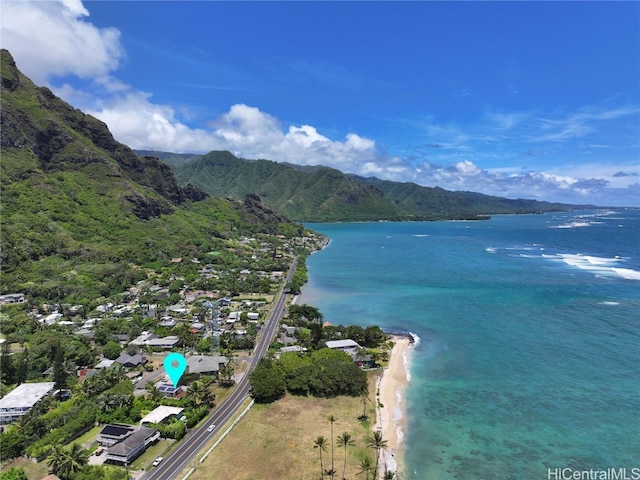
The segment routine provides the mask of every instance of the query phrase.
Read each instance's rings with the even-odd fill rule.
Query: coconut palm
[[[368,391],[368,386],[364,391],[361,396],[361,401],[363,405],[363,414],[357,419],[364,421],[368,420],[367,409],[367,401],[369,400]]]
[[[386,449],[388,445],[388,441],[383,439],[381,431],[376,430],[371,435],[368,440],[367,447],[376,449],[376,458],[374,472],[374,479],[377,478],[380,454],[382,450]]]
[[[88,453],[79,442],[74,442],[68,450],[66,450],[66,458],[62,468],[63,477],[70,477],[81,470],[88,462]]]
[[[383,476],[383,480],[396,480],[397,478],[396,473],[392,471],[386,470]]]
[[[372,472],[373,468],[373,462],[369,456],[368,455],[361,459],[361,462],[359,468],[359,472],[355,475],[361,475],[359,474],[365,473],[365,480],[369,480],[369,473]]]
[[[333,415],[329,415],[326,419],[330,422],[331,430],[331,469],[328,473],[333,480],[335,474],[334,461],[334,443],[333,428],[333,424],[337,421],[337,417]]]
[[[51,472],[56,475],[61,469],[66,461],[67,453],[62,444],[57,443],[54,444],[49,456],[47,458],[47,463]]]
[[[194,404],[197,406],[201,405],[205,400],[206,392],[208,389],[205,384],[202,380],[197,380],[192,382],[189,386],[188,391],[190,397]]]
[[[324,474],[323,464],[322,457],[322,453],[323,451],[327,452],[326,445],[326,438],[323,436],[318,436],[316,440],[314,442],[314,448],[318,448],[319,452],[320,463],[321,479]]]
[[[145,386],[145,390],[151,394],[151,400],[155,402],[159,401],[162,397],[162,393],[158,390],[157,385],[152,382],[148,382]]]
[[[347,459],[347,446],[356,446],[352,436],[349,432],[344,432],[338,436],[337,441],[337,446],[344,448],[344,464],[343,469],[342,480],[345,480],[346,467]]]

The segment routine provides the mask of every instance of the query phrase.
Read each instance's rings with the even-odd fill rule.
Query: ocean
[[[326,320],[334,324],[380,325],[383,329],[411,332],[420,339],[412,353],[410,381],[406,391],[408,427],[404,435],[405,455],[403,480],[590,478],[565,476],[589,470],[640,475],[640,441],[640,209],[616,209],[530,215],[496,216],[487,221],[345,223],[305,225],[330,237],[330,245],[308,257],[309,279],[296,303],[318,307]]]

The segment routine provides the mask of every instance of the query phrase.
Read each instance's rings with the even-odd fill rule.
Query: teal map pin
[[[187,366],[187,360],[182,354],[178,353],[171,353],[164,359],[164,366],[165,370],[171,381],[175,389],[178,384],[181,377],[185,371]]]

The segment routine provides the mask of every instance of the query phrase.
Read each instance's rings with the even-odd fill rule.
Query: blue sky
[[[455,190],[467,190],[508,197],[595,204],[640,206],[640,2],[84,2],[68,0],[61,2],[2,1],[0,43],[12,52],[18,66],[39,85],[47,85],[71,104],[105,121],[117,139],[135,148],[183,152],[232,151],[238,156],[334,167],[346,172]]]

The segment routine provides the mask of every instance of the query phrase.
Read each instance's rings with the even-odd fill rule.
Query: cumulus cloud
[[[637,205],[640,200],[639,168],[636,162],[538,168],[532,172],[517,164],[517,158],[542,159],[572,140],[584,139],[592,149],[606,144],[592,141],[603,124],[637,115],[638,106],[588,106],[573,112],[548,113],[487,111],[477,124],[461,124],[452,121],[438,122],[431,116],[404,121],[419,132],[418,146],[427,148],[429,155],[398,156],[390,154],[373,139],[351,132],[334,140],[312,125],[283,125],[279,119],[255,106],[238,103],[201,126],[190,126],[189,118],[171,106],[154,102],[153,96],[119,80],[115,75],[125,53],[120,42],[120,32],[114,28],[98,28],[89,22],[89,12],[79,0],[64,0],[59,2],[3,2],[1,22],[3,47],[11,51],[21,69],[38,84],[49,84],[59,96],[106,122],[115,138],[133,148],[198,153],[214,150],[228,150],[244,158],[261,158],[307,165],[324,165],[351,173],[456,190],[466,190],[514,198],[521,197],[578,203]],[[321,79],[324,83],[356,85],[358,80],[347,76],[345,72],[332,70],[329,77]],[[72,76],[86,80],[82,88],[67,83],[52,85],[51,79]],[[480,165],[500,158],[501,168],[485,169]],[[313,71],[313,65],[299,63],[297,73]],[[467,89],[457,93],[462,97],[469,94]],[[533,150],[522,145],[541,145]]]
[[[98,28],[85,20],[89,13],[80,0],[64,0],[60,2],[45,1],[37,2],[18,1],[2,2],[1,30],[3,47],[11,51],[15,58],[20,59],[20,68],[37,84],[46,83],[51,76],[75,75],[81,78],[97,78],[105,75],[117,68],[124,54],[120,41],[120,32],[114,28]]]

